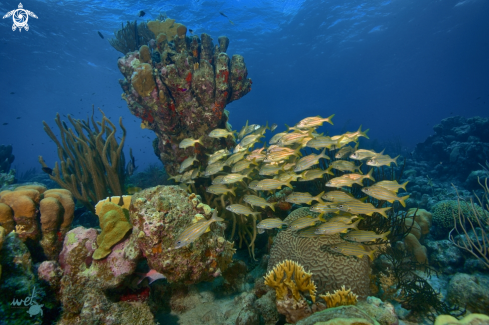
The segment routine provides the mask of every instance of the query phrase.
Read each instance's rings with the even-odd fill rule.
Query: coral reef
[[[12,146],[10,145],[0,145],[0,173],[8,173],[10,170],[11,165],[15,158],[15,157],[12,153]]]
[[[16,179],[15,174],[15,170],[11,170],[7,173],[0,173],[0,188],[2,188],[8,185],[15,183]]]
[[[6,229],[8,233],[15,229],[19,236],[24,241],[30,241],[35,245],[40,244],[45,255],[50,259],[56,259],[62,247],[63,240],[73,221],[75,206],[72,195],[68,190],[62,189],[56,189],[46,190],[45,187],[37,185],[17,186],[13,191],[7,190],[0,192],[0,225]]]
[[[227,267],[231,261],[234,253],[233,244],[224,239],[224,225],[216,222],[211,225],[211,231],[204,234],[189,246],[174,249],[176,238],[192,223],[192,219],[198,214],[207,218],[211,217],[211,209],[206,205],[194,194],[190,195],[177,186],[159,186],[141,191],[133,195],[130,210],[130,216],[133,227],[133,235],[137,235],[137,244],[147,260],[150,267],[165,276],[169,282],[181,282],[187,284],[197,283],[201,281],[209,281],[220,275]]]
[[[428,262],[427,249],[421,243],[430,230],[432,218],[432,214],[427,211],[423,209],[412,208],[407,211],[406,216],[404,219],[404,228],[407,232],[409,229],[409,234],[404,238],[404,242],[408,250],[412,252],[414,256],[419,263],[423,264]]]
[[[360,259],[349,257],[343,255],[335,254],[320,248],[325,245],[332,245],[343,241],[338,234],[318,237],[301,237],[294,231],[288,229],[278,234],[271,249],[268,271],[274,268],[277,264],[286,259],[291,259],[296,261],[302,265],[313,274],[312,277],[317,287],[318,292],[322,292],[333,291],[340,288],[343,284],[347,284],[350,289],[364,299],[370,294],[370,278],[369,280],[370,269],[368,257],[364,257]],[[301,217],[309,215],[315,217],[319,214],[309,212],[309,208],[299,208],[291,213],[284,221],[291,222]]]
[[[94,324],[99,323],[122,324],[154,324],[153,317],[147,305],[140,302],[111,301],[106,293],[108,289],[122,288],[125,280],[134,272],[137,262],[142,256],[137,246],[135,236],[131,236],[114,246],[107,258],[100,260],[93,259],[98,234],[95,229],[86,229],[82,227],[77,227],[67,233],[62,250],[59,257],[59,265],[53,261],[46,261],[42,263],[38,270],[39,277],[49,282],[52,287],[57,291],[63,306],[63,311],[59,324]]]
[[[455,224],[454,217],[459,215],[459,202],[456,200],[444,200],[446,201],[441,201],[434,205],[431,210],[433,215],[432,219],[433,225],[433,235],[437,238],[447,238],[449,231],[454,228]],[[471,206],[462,202],[460,205],[460,211],[466,218],[471,220],[472,222],[476,222],[476,214],[472,210]],[[474,208],[478,214],[484,214],[484,210],[476,203],[474,203]]]
[[[315,302],[316,288],[315,283],[311,279],[312,274],[305,271],[301,265],[293,261],[285,260],[274,267],[265,277],[265,284],[275,289],[276,293],[276,304],[278,312],[286,316],[286,321],[294,323],[310,315],[312,311],[309,305],[302,294],[302,292],[308,292],[312,301]]]
[[[55,121],[60,131],[60,141],[56,136],[45,121],[43,121],[44,130],[57,146],[58,150],[58,156],[61,162],[61,166],[56,162],[51,174],[50,178],[55,181],[62,187],[70,191],[73,195],[77,199],[93,212],[93,204],[110,196],[122,195],[125,175],[125,162],[122,150],[125,141],[126,131],[122,123],[122,117],[118,120],[123,133],[121,141],[117,143],[116,137],[117,127],[100,111],[103,116],[102,122],[95,122],[92,111],[92,117],[86,121],[74,119],[68,114],[68,118],[75,131],[68,128],[65,122],[60,120],[60,114],[56,115]],[[45,163],[41,155],[38,160],[44,168],[49,168]]]
[[[326,309],[322,311],[315,313],[309,317],[302,320],[296,323],[298,325],[308,325],[323,324],[323,322],[327,324],[339,324],[352,325],[356,324],[361,325],[380,325],[375,319],[359,308],[355,306],[340,306],[342,307],[330,308]]]
[[[423,143],[419,143],[413,152],[414,158],[427,162],[430,170],[430,174],[442,179],[453,178],[457,178],[463,182],[471,172],[480,168],[479,163],[489,160],[489,119],[480,117],[466,118],[459,116],[454,116],[442,120],[440,124],[433,127],[435,134],[428,137]]]
[[[251,90],[251,79],[247,79],[247,69],[241,56],[236,54],[230,59],[226,52],[225,39],[221,39],[222,46],[215,46],[208,34],[202,34],[200,39],[196,34],[191,37],[185,36],[186,30],[185,26],[176,23],[171,19],[150,21],[146,25],[154,35],[154,46],[143,46],[137,51],[124,53],[125,57],[118,59],[118,66],[125,79],[119,81],[124,92],[123,96],[132,114],[142,119],[141,127],[153,130],[158,138],[158,155],[170,175],[175,175],[180,167],[180,163],[189,156],[197,155],[199,160],[207,160],[206,154],[235,144],[231,139],[225,141],[207,137],[208,133],[217,128],[226,128],[227,116],[224,109],[227,104],[242,97]],[[199,138],[205,135],[204,145],[197,148],[179,148],[178,143],[185,138]],[[153,53],[148,61],[148,49]]]
[[[335,290],[333,294],[328,293],[324,295],[319,295],[319,297],[326,301],[326,306],[329,308],[348,305],[355,305],[357,302],[357,295],[352,292],[351,289],[346,290],[344,284],[341,289]]]
[[[448,285],[447,294],[447,300],[453,304],[465,307],[468,310],[473,313],[487,313],[488,311],[487,306],[489,306],[489,293],[487,289],[489,286],[489,276],[484,274],[476,274],[472,275],[461,273],[456,273],[451,279]]]

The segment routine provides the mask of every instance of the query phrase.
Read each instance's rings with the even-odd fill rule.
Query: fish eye
[[[180,245],[181,243],[181,241],[179,241],[175,244]]]

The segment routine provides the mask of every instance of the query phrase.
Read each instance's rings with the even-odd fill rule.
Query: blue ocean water
[[[50,166],[57,160],[56,148],[43,130],[42,119],[56,131],[54,120],[55,114],[85,118],[91,113],[93,103],[114,120],[121,115],[128,132],[126,150],[132,147],[138,163],[141,167],[158,161],[152,150],[153,132],[140,129],[140,120],[132,116],[120,96],[122,92],[118,82],[122,76],[117,67],[117,58],[121,56],[107,41],[125,21],[153,19],[163,12],[197,33],[209,33],[216,41],[218,36],[225,35],[230,38],[229,54],[243,54],[253,83],[252,91],[243,98],[227,106],[233,127],[239,130],[245,122],[264,124],[265,122],[290,125],[307,116],[336,114],[331,132],[355,131],[360,124],[370,129],[369,136],[381,142],[400,141],[405,151],[410,151],[416,143],[423,141],[441,119],[454,115],[489,117],[489,4],[486,0],[362,1],[201,1],[24,1],[23,6],[37,15],[39,19],[29,18],[29,31],[12,31],[12,17],[0,20],[0,143],[13,145],[15,157],[14,168],[21,172],[32,167],[39,167],[37,156],[42,155]],[[18,1],[0,1],[1,16],[18,7]],[[139,10],[145,10],[146,16],[138,18]],[[225,13],[234,24],[230,23],[220,12]],[[99,30],[106,38],[98,37]]]

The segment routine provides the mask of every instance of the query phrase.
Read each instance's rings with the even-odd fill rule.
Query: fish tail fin
[[[328,175],[333,175],[334,177],[334,173],[332,171],[331,173],[332,166],[331,165],[326,169],[325,173],[330,174]]]
[[[406,207],[405,199],[406,200],[411,196],[409,195],[405,196],[403,196],[402,199],[399,199],[400,204],[404,207]]]
[[[300,151],[302,146],[299,146],[294,152],[294,156],[296,156],[301,157],[302,155],[301,151]]]
[[[327,119],[327,122],[331,124],[332,125],[334,125],[331,120],[332,120],[332,118],[336,115],[334,114],[330,115]]]
[[[200,138],[195,142],[198,143],[203,146],[203,142],[202,142],[204,138],[205,135],[200,136],[202,137],[198,137]]]
[[[360,168],[361,168],[362,164],[363,166],[363,161],[358,167],[357,165],[357,169],[359,173],[363,175],[363,173]]]
[[[360,223],[361,219],[359,219],[356,221],[352,224],[351,223],[352,228],[358,230],[358,224]]]
[[[234,187],[229,190],[229,191],[232,195],[236,197],[235,188]]]
[[[270,130],[270,128],[268,124],[268,120],[266,123],[265,129],[263,130],[268,130],[266,129]]]
[[[340,137],[337,141],[335,147],[336,149],[341,148],[341,142],[345,136],[344,135]]]
[[[393,161],[396,165],[397,167],[397,161],[396,160],[401,156],[400,155],[396,156],[393,160]]]
[[[275,212],[275,207],[274,207],[276,203],[271,203],[267,206],[271,207],[269,208],[272,209],[273,212]]]
[[[322,192],[318,194],[318,195],[313,198],[313,199],[317,200],[317,201],[322,203],[324,201],[320,198],[324,195],[325,191],[322,191]]]
[[[378,249],[375,249],[371,251],[367,253],[367,254],[371,261],[374,261],[374,255],[377,250]]]
[[[409,182],[410,181],[406,181],[405,183],[400,186],[400,188],[404,189],[406,192],[406,186]]]
[[[362,132],[361,129],[361,125],[358,131],[359,131],[359,136],[363,136],[368,139],[370,138],[367,136],[367,132],[370,130],[368,129]]]
[[[373,181],[374,183],[375,181],[375,180],[373,176],[372,177],[373,169],[375,168],[371,168],[367,174],[366,177],[367,178]]]
[[[217,216],[217,211],[218,213],[217,209],[215,209],[213,214],[210,220],[215,221],[224,221],[224,219]]]
[[[290,182],[291,182],[293,177],[291,177],[285,181],[284,182],[285,185],[290,188],[293,189],[293,187]]]
[[[357,141],[355,147],[353,149],[354,151],[358,150],[359,145],[359,141]]]
[[[231,132],[230,132],[229,136],[230,134],[235,142],[236,142],[236,138],[234,134],[238,131],[234,130]]]
[[[322,222],[327,222],[327,220],[323,218],[323,217],[325,213],[323,211],[318,217],[318,219]]]
[[[384,238],[384,239],[388,237],[391,232],[392,231],[388,231],[388,232],[382,234],[382,238]]]
[[[391,207],[385,207],[387,208],[382,208],[378,210],[380,211],[376,211],[380,214],[386,218],[388,218],[387,214],[386,213],[387,210],[391,209]]]
[[[286,131],[287,132],[289,132],[291,128],[291,127],[286,124],[285,123]]]
[[[320,154],[318,159],[323,158],[328,160],[332,159],[326,154],[326,150],[329,149],[325,147],[321,153]]]

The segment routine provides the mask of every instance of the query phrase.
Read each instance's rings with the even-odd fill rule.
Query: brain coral
[[[432,207],[432,223],[434,227],[435,231],[438,236],[443,236],[447,235],[449,231],[453,228],[454,224],[453,214],[458,215],[458,200],[446,200],[439,202]],[[465,202],[461,201],[461,211],[466,217],[471,219],[471,221],[475,221],[475,216],[470,205],[465,204]],[[479,214],[483,214],[483,209],[479,205],[475,204],[474,205]]]
[[[370,272],[369,259],[365,256],[361,259],[331,253],[327,250],[321,249],[322,246],[335,244],[343,241],[338,234],[330,236],[310,237],[299,237],[296,232],[288,229],[279,233],[275,239],[271,252],[268,267],[268,273],[272,270],[275,265],[286,259],[290,259],[299,263],[306,269],[313,274],[312,278],[317,287],[317,293],[332,292],[344,285],[348,287],[361,298],[365,298],[370,294],[369,281]],[[319,215],[309,211],[309,208],[301,208],[292,212],[284,221],[291,222],[301,217],[309,215]]]
[[[198,213],[208,219],[211,217],[211,209],[200,201],[199,197],[194,194],[189,194],[178,186],[158,186],[138,192],[133,196],[130,208],[130,218],[134,227],[132,232],[138,237],[137,242],[150,267],[163,274],[169,282],[181,282],[188,284],[212,280],[223,272],[232,260],[234,252],[233,243],[224,240],[224,224],[216,222],[210,226],[211,231],[204,234],[192,244],[178,249],[174,249],[175,240],[184,230],[191,225],[194,218]]]

